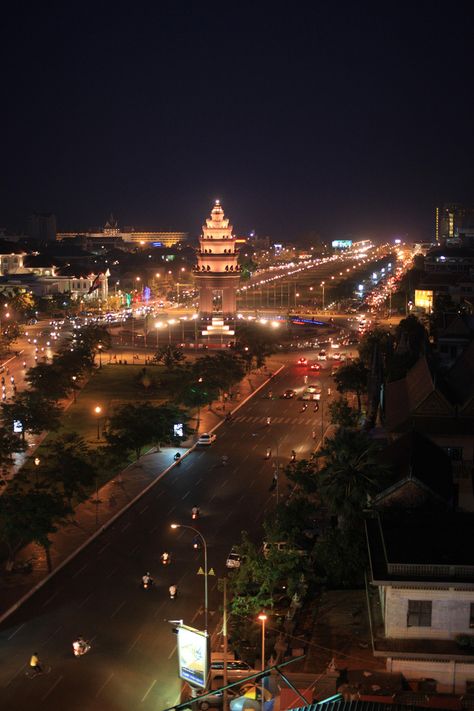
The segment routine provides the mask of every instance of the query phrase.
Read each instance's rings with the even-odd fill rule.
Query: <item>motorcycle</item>
[[[166,566],[170,564],[171,560],[171,554],[167,553],[163,553],[161,557],[161,561],[164,566]]]
[[[197,520],[199,516],[199,509],[196,507],[192,509],[192,520]]]
[[[180,453],[176,453],[174,456],[174,461],[179,464],[180,463],[181,457]]]
[[[83,640],[78,640],[73,643],[73,652],[76,657],[82,656],[88,653],[91,649],[91,645],[87,642]]]
[[[144,576],[141,581],[141,587],[145,590],[151,589],[153,585],[153,579],[148,575],[149,576]]]
[[[301,412],[305,412],[308,406],[306,403],[302,405]]]
[[[173,585],[172,584],[169,588],[169,591],[170,599],[175,599],[177,595],[177,586]]]
[[[296,452],[294,451],[292,451],[291,456],[291,462],[295,462],[296,460]]]
[[[267,448],[265,458],[268,459],[271,457],[271,449],[269,448]]]

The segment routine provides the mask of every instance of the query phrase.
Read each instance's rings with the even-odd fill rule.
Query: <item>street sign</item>
[[[181,624],[178,628],[178,648],[179,670],[179,677],[193,685],[202,688],[206,688],[208,673],[208,637],[206,633]]]

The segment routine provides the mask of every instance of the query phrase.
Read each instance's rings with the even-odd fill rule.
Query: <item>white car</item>
[[[226,561],[226,567],[230,569],[236,569],[240,568],[241,562],[241,556],[239,555],[235,546],[233,546],[230,552]]]
[[[217,437],[216,434],[212,433],[203,433],[199,438],[197,444],[200,445],[210,445],[215,441]]]

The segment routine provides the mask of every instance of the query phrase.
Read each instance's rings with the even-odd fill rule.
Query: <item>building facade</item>
[[[197,263],[194,269],[195,283],[199,291],[199,312],[202,317],[206,317],[219,314],[226,318],[234,318],[236,311],[236,293],[240,279],[240,267],[237,262],[238,254],[235,245],[235,237],[232,233],[232,226],[225,216],[220,202],[216,201],[211,213],[202,229],[202,233],[199,239],[199,248],[197,252]]]
[[[133,227],[120,227],[117,220],[111,215],[102,229],[95,230],[91,229],[84,232],[57,232],[57,240],[71,239],[81,236],[86,238],[93,245],[101,244],[115,246],[122,242],[131,245],[141,246],[170,247],[182,242],[188,237],[188,233],[177,231],[149,231],[137,230]]]
[[[440,207],[435,207],[435,231],[436,241],[461,239],[474,236],[474,207],[454,203],[452,204],[445,204]]]

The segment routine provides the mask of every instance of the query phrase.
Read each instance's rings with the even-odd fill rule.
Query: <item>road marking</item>
[[[64,678],[62,674],[54,683],[46,693],[41,699],[42,701],[46,700],[46,699],[55,688],[60,682],[63,678]]]
[[[155,679],[150,686],[144,695],[141,700],[141,703],[143,703],[146,699],[153,688],[157,682],[157,679]]]
[[[202,484],[203,479],[202,477],[196,482],[196,486],[200,484],[201,482]]]
[[[215,492],[209,500],[209,504],[215,497]]]
[[[95,696],[97,698],[102,691],[105,687],[110,681],[114,675],[114,673],[111,673],[102,686],[100,687]]]
[[[167,513],[167,515],[169,515],[175,510],[176,506],[175,504]]]
[[[233,512],[231,509],[223,520],[224,522],[227,521],[232,514]]]
[[[142,514],[149,508],[149,507],[148,503],[146,506],[141,509],[139,513]]]
[[[20,625],[7,639],[8,640],[12,639],[17,633],[18,632],[24,627],[26,623],[24,623]]]
[[[109,543],[106,543],[98,552],[98,556],[100,556],[105,549],[110,545],[110,541]]]
[[[73,578],[77,577],[88,565],[88,563],[87,563],[81,567],[78,571],[71,576]]]
[[[132,555],[140,548],[140,544],[137,544],[134,548],[130,550],[130,554]]]
[[[120,603],[113,613],[112,612],[111,619],[120,611],[120,610],[125,604],[126,601],[122,601],[124,602]]]
[[[195,623],[194,622],[199,615],[200,615],[202,611],[199,607],[191,620],[191,623]]]
[[[251,484],[248,484],[247,489],[251,488],[255,483],[255,479],[251,479],[253,480],[249,483]]]
[[[171,657],[175,654],[177,647],[177,645],[175,644],[171,652],[168,657],[168,660],[172,658]]]
[[[50,601],[54,599],[59,592],[60,591],[56,591],[53,595],[48,598],[43,604],[42,607],[45,607]]]
[[[158,524],[148,531],[151,533],[153,533],[157,530],[160,525],[161,524]]]
[[[229,479],[225,479],[221,484],[221,488],[227,484],[228,480]]]
[[[188,490],[182,498],[183,501],[190,493],[190,490]]]
[[[120,530],[123,532],[129,527],[130,527],[131,523],[129,522]]]
[[[106,579],[110,578],[116,571],[117,573],[118,568],[114,568],[108,575],[107,573]]]
[[[245,493],[243,493],[238,500],[237,503],[239,503],[244,499],[245,495]]]
[[[130,652],[134,647],[141,637],[142,636],[142,632],[141,634],[140,632],[132,644],[128,649],[127,651]]]
[[[79,608],[83,607],[89,599],[93,596],[93,592],[89,593],[79,605]]]

